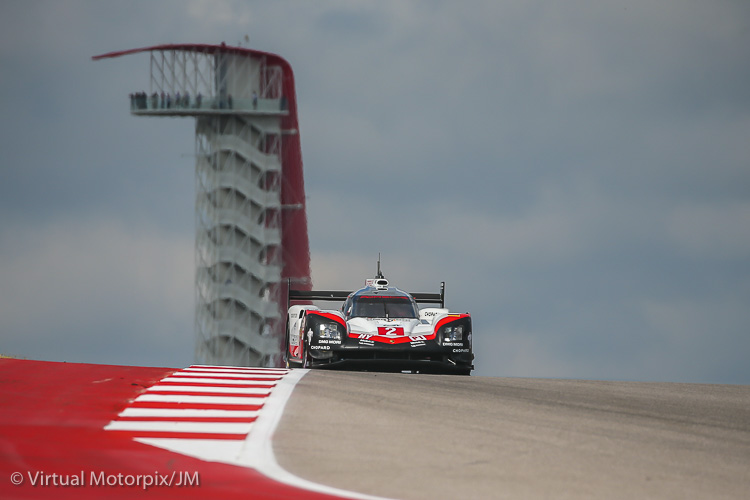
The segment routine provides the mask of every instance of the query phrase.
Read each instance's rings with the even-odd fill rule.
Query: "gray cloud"
[[[158,365],[186,364],[192,359],[192,300],[193,266],[192,239],[161,234],[145,223],[130,229],[108,218],[87,216],[66,219],[40,226],[15,227],[12,232],[5,226],[2,236],[3,261],[0,267],[0,314],[3,332],[13,333],[3,337],[2,348],[5,353],[52,360]]]
[[[743,2],[566,2],[314,2],[276,3],[215,1],[109,4],[93,2],[7,2],[0,25],[0,92],[5,119],[0,128],[0,273],[6,306],[0,316],[1,348],[24,356],[55,358],[55,352],[86,352],[87,361],[163,364],[178,363],[192,351],[192,278],[186,278],[193,227],[193,122],[129,117],[126,94],[148,87],[148,55],[91,63],[92,54],[165,42],[239,43],[247,33],[251,47],[282,54],[295,68],[306,178],[314,279],[319,286],[353,288],[372,273],[379,250],[388,276],[406,289],[430,291],[446,279],[450,307],[474,313],[478,374],[750,383],[750,371],[738,353],[747,352],[747,301],[750,296],[750,186],[749,9]],[[140,264],[132,263],[118,245],[132,246]],[[179,255],[180,267],[159,265],[170,254]],[[49,281],[76,284],[65,295]],[[69,351],[45,348],[65,338]],[[154,346],[145,362],[142,345]]]

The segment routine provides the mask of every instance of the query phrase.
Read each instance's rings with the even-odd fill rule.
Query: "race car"
[[[401,372],[469,374],[473,370],[472,323],[470,313],[452,313],[445,309],[445,282],[441,283],[440,293],[408,293],[390,285],[378,268],[376,278],[366,280],[365,287],[355,292],[337,291],[309,291],[289,290],[284,356],[287,367],[322,368],[335,368]],[[326,310],[313,306],[311,301],[343,301],[340,310]],[[419,309],[419,303],[440,305]],[[306,302],[299,305],[291,305],[292,302]]]

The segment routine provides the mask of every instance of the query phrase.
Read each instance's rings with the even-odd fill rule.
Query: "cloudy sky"
[[[750,384],[750,3],[741,0],[511,1],[144,1],[119,2],[5,0],[0,9],[0,352],[33,359],[182,367],[193,360],[194,123],[191,119],[131,117],[127,93],[148,88],[148,54],[94,62],[91,55],[164,43],[238,43],[248,34],[250,47],[283,55],[295,69],[315,285],[324,288],[354,289],[373,273],[378,251],[387,277],[406,290],[433,291],[445,279],[449,307],[473,313],[477,375],[729,383]]]

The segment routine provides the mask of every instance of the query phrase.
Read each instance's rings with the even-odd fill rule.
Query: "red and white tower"
[[[302,162],[294,78],[290,64],[277,55],[227,45],[180,44],[156,46],[104,54],[93,58],[97,60],[139,53],[150,53],[149,92],[131,95],[130,110],[136,116],[194,117],[196,121],[196,165],[195,314],[196,358],[199,363],[250,366],[273,366],[280,365],[286,302],[286,282],[290,278],[298,289],[311,289],[310,262]]]

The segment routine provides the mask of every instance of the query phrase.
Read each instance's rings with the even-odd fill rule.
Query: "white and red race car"
[[[408,293],[391,286],[379,270],[376,279],[367,279],[365,287],[355,292],[335,291],[307,291],[289,290],[287,322],[284,355],[287,367],[326,368],[346,368],[381,371],[409,371],[423,373],[447,373],[469,375],[473,368],[472,333],[471,316],[467,313],[452,313],[444,308],[445,284],[441,283],[440,293]],[[309,303],[322,300],[327,301],[344,301],[339,310],[323,310]],[[419,308],[418,303],[436,304],[440,307]],[[307,302],[303,305],[291,305],[292,302]]]

